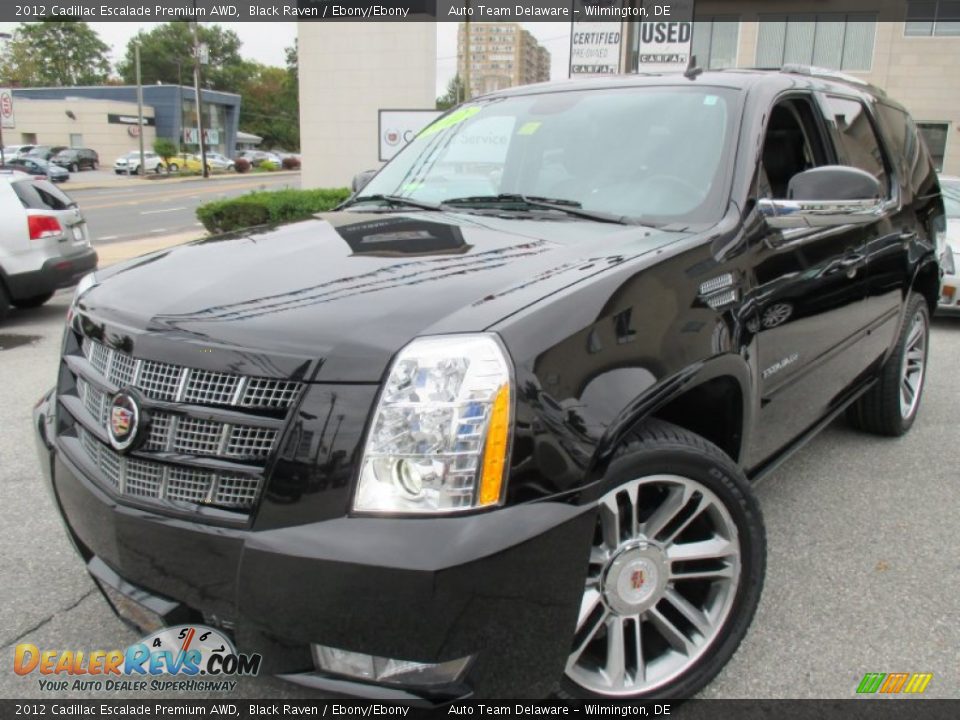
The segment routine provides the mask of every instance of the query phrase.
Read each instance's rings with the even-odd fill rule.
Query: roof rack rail
[[[885,91],[858,77],[832,69],[817,66],[798,64],[784,64],[780,69],[783,73],[802,75],[810,77],[839,80],[867,88],[879,95],[886,95]]]

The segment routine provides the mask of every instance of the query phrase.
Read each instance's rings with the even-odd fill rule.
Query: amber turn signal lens
[[[496,504],[500,501],[504,478],[508,445],[510,421],[510,393],[509,384],[504,384],[499,389],[492,405],[490,421],[483,458],[482,472],[478,500],[478,505],[482,507]]]

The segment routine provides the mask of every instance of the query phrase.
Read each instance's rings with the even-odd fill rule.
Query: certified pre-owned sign
[[[379,161],[389,161],[401,150],[424,128],[442,114],[439,110],[400,110],[380,109],[379,114]]]

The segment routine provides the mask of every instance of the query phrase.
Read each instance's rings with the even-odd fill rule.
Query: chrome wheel
[[[923,312],[918,310],[913,316],[905,344],[903,357],[901,365],[900,406],[901,416],[905,419],[910,418],[916,411],[919,401],[925,373],[928,327],[927,315]]]
[[[711,490],[693,479],[672,475],[655,475],[630,481],[601,498],[599,516],[573,644],[565,672],[570,681],[593,693],[609,696],[630,696],[653,691],[683,674],[704,654],[725,626],[740,582],[741,552],[737,528],[725,505]]]
[[[776,303],[765,310],[762,319],[762,324],[765,329],[772,329],[784,323],[791,317],[793,309],[792,305],[788,303]]]

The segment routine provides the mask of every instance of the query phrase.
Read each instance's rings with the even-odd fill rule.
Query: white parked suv
[[[73,285],[84,275],[96,268],[98,255],[91,246],[85,219],[76,204],[68,195],[48,181],[21,172],[0,170],[0,246],[0,319],[4,318],[11,307],[24,308],[36,307],[48,301],[57,289]]]
[[[114,169],[117,174],[143,174],[140,165],[140,155],[139,151],[133,151],[116,159]],[[151,151],[144,151],[144,163],[145,171],[159,173],[164,171],[165,167],[160,156]]]

